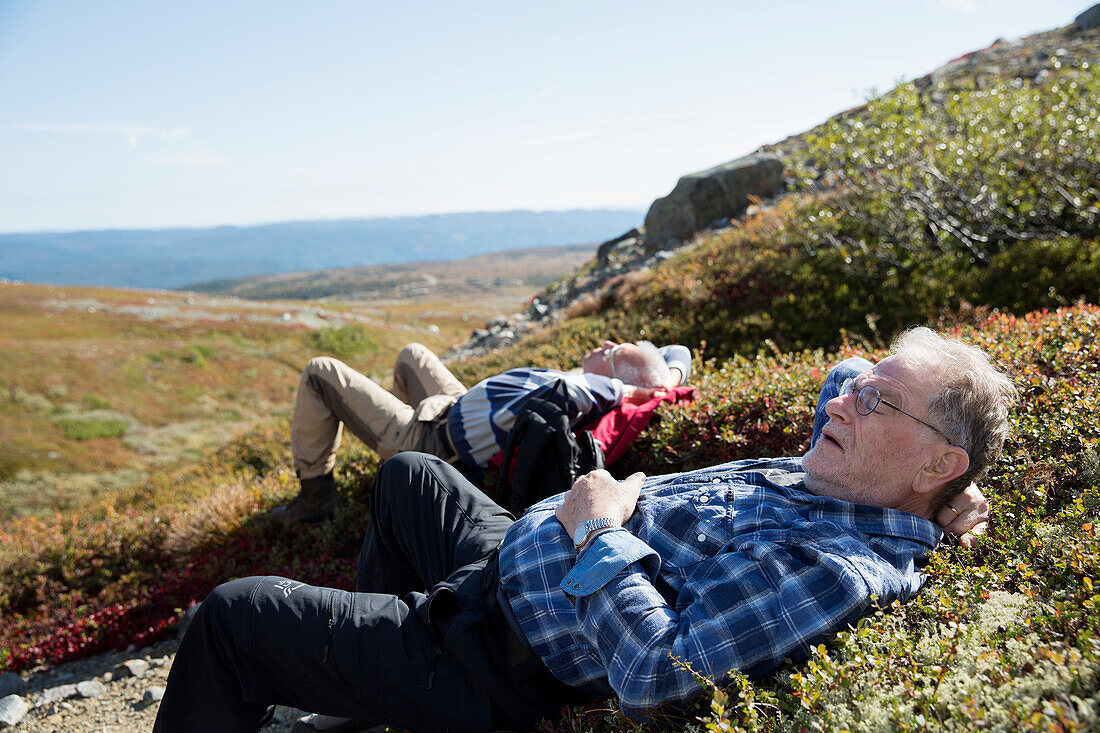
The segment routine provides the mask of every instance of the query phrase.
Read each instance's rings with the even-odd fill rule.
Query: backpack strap
[[[565,489],[571,485],[571,472],[577,461],[578,448],[572,438],[568,413],[568,392],[565,382],[559,379],[538,397],[532,397],[524,404],[509,434],[501,456],[499,502],[518,516],[529,505],[543,498],[542,491],[532,491],[536,485],[565,483]],[[553,448],[555,460],[548,463],[542,458],[548,448]]]

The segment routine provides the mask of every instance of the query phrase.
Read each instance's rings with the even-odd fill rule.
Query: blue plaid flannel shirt
[[[625,713],[634,716],[661,703],[689,699],[702,690],[692,676],[674,663],[674,658],[690,663],[693,670],[717,680],[736,668],[755,678],[768,674],[786,657],[800,661],[812,647],[874,609],[915,595],[924,580],[918,568],[943,536],[936,524],[915,515],[885,508],[848,503],[808,493],[803,486],[800,457],[735,462],[692,472],[646,479],[636,511],[624,528],[606,531],[587,544],[579,556],[554,514],[562,495],[549,498],[529,509],[509,530],[498,555],[502,587],[529,645],[558,679],[591,695],[617,693]]]

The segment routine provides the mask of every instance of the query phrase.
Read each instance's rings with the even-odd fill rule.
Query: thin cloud
[[[189,127],[183,126],[168,128],[158,128],[137,123],[120,122],[110,123],[28,123],[13,125],[14,129],[26,131],[68,135],[73,134],[121,137],[125,139],[131,148],[136,148],[142,138],[153,138],[163,140],[179,140],[189,137],[192,131]]]
[[[144,160],[152,164],[188,168],[203,168],[220,166],[225,164],[228,160],[222,154],[211,151],[195,150],[186,150],[167,153],[151,154],[144,156]]]

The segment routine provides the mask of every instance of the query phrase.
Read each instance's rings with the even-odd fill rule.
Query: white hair
[[[652,343],[648,341],[639,341],[634,344],[639,350],[630,357],[620,357],[615,363],[615,376],[628,384],[648,388],[665,386],[670,380],[670,373],[669,368],[658,348]]]
[[[970,461],[967,471],[941,488],[934,504],[937,508],[959,494],[972,482],[980,481],[999,457],[1010,430],[1009,413],[1017,398],[1017,390],[1008,377],[994,366],[985,352],[978,348],[939,334],[928,328],[915,326],[896,338],[891,349],[907,366],[932,370],[940,387],[926,407],[930,421],[939,427],[952,442],[966,452]]]

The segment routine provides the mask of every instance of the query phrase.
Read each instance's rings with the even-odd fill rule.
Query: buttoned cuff
[[[660,559],[657,553],[645,543],[622,527],[601,532],[589,542],[578,556],[575,566],[564,578],[559,587],[569,595],[575,597],[588,596],[600,589],[630,564],[640,561],[643,569],[651,579],[656,577],[660,567]]]

